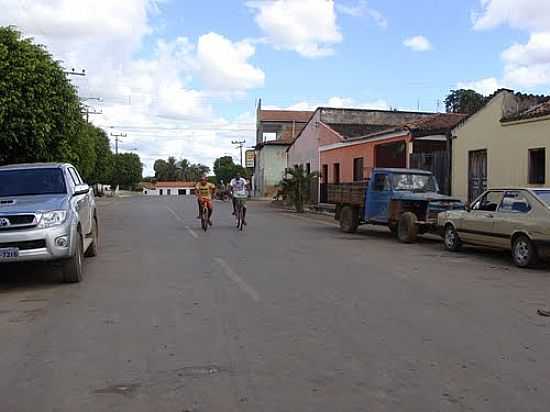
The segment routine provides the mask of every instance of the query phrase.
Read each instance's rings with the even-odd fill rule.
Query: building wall
[[[303,165],[304,167],[309,163],[311,172],[320,172],[319,153],[319,149],[320,145],[324,145],[337,143],[342,141],[341,137],[331,129],[319,121],[320,117],[320,111],[318,110],[307,125],[300,136],[288,150],[288,164],[290,168],[296,165]]]
[[[257,151],[258,160],[257,164],[258,166],[255,172],[256,192],[256,196],[269,197],[273,196],[276,192],[275,186],[280,182],[284,175],[284,172],[287,166],[287,152],[286,154],[287,145],[265,145]]]
[[[420,118],[433,116],[434,113],[411,112],[389,111],[363,110],[350,110],[330,108],[323,108],[319,110],[321,113],[320,120],[325,123],[348,124],[362,124],[385,125],[390,125],[399,126],[405,123],[416,120]]]
[[[529,186],[528,181],[528,149],[546,147],[546,186],[550,179],[550,118],[527,121],[503,125],[500,121],[504,112],[509,112],[517,106],[514,95],[508,92],[503,92],[497,96],[480,111],[474,115],[463,124],[453,130],[453,142],[452,169],[452,194],[466,201],[468,196],[469,151],[487,149],[487,187],[508,186]]]
[[[340,163],[340,182],[353,182],[353,162],[355,158],[363,157],[363,175],[365,178],[369,177],[373,168],[376,167],[375,149],[378,145],[403,141],[409,142],[411,137],[407,134],[402,135],[377,141],[367,141],[351,145],[343,143],[340,147],[336,147],[331,149],[324,149],[321,145],[320,152],[320,161],[321,167],[328,164],[328,183],[334,183],[334,169],[333,164]]]
[[[167,190],[170,190],[170,196],[178,196],[178,191],[181,190],[186,190],[185,195],[191,195],[194,188],[189,187],[171,188],[173,187],[168,188],[158,187],[160,188],[152,189],[143,189],[143,194],[151,196],[160,196],[160,191],[162,188],[162,196],[168,196],[168,194]]]

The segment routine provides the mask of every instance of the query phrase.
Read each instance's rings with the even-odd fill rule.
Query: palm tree
[[[318,172],[308,173],[302,165],[287,169],[285,178],[278,184],[282,192],[296,209],[296,213],[304,213],[304,206],[310,199],[312,184],[319,175]]]

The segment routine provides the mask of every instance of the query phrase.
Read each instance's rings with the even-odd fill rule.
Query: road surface
[[[355,235],[341,234],[329,218],[298,216],[252,201],[248,226],[242,234],[234,230],[229,204],[216,203],[215,225],[206,234],[200,230],[193,199],[156,197],[101,200],[100,210],[102,243],[99,257],[87,259],[85,281],[75,285],[58,284],[58,271],[41,265],[0,267],[0,374],[0,411],[289,411],[423,411],[548,411],[550,400],[550,321],[535,314],[537,309],[550,303],[550,277],[548,269],[520,270],[513,267],[506,253],[468,250],[457,255],[444,252],[440,244],[429,239],[414,245],[400,245],[384,230],[366,229]]]

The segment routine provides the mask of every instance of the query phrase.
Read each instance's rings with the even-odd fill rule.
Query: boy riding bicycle
[[[248,196],[247,187],[247,181],[241,177],[240,173],[236,173],[236,177],[230,181],[230,190],[232,194],[233,210],[233,215],[237,214],[236,213],[236,206],[237,202],[240,202],[242,206],[242,213],[243,225],[246,225],[246,200]]]
[[[212,226],[212,222],[211,218],[213,213],[213,196],[216,190],[216,188],[214,184],[208,182],[206,176],[202,176],[200,180],[195,187],[196,194],[199,208],[199,212],[198,219],[201,215],[201,211],[203,207],[208,207],[208,222],[210,226]]]

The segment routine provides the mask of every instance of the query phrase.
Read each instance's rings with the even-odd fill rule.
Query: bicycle
[[[201,213],[200,211],[201,225],[202,229],[206,232],[208,228],[209,224],[209,211],[207,206],[206,205],[207,201],[203,200],[201,200]]]
[[[244,199],[239,197],[235,197],[235,207],[236,225],[239,230],[242,231],[245,224],[244,223]]]

